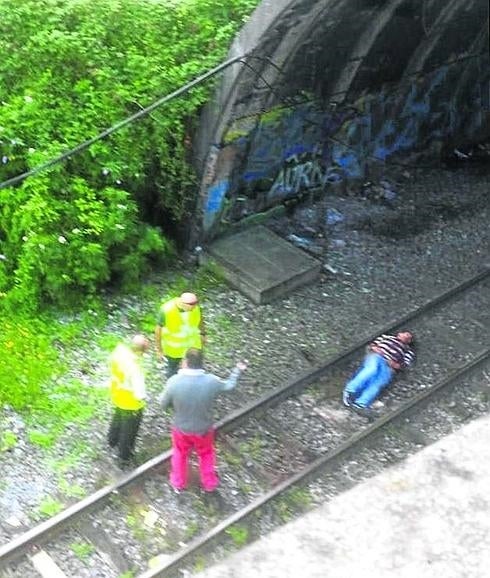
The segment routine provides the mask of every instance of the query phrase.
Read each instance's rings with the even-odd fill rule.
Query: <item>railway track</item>
[[[177,575],[178,569],[196,563],[203,550],[224,539],[246,540],[245,521],[259,517],[267,506],[326,469],[334,468],[339,459],[359,451],[361,446],[395,424],[470,376],[488,368],[488,354],[485,312],[489,310],[488,269],[379,330],[376,334],[392,332],[407,326],[419,336],[419,362],[403,379],[408,385],[395,384],[386,399],[386,406],[374,423],[368,424],[366,420],[347,411],[340,405],[340,391],[348,372],[358,364],[366,345],[374,336],[357,344],[348,350],[230,414],[218,423],[222,488],[218,497],[206,497],[193,490],[179,496],[172,494],[163,474],[169,461],[170,451],[155,457],[109,486],[105,487],[0,547],[0,576],[29,578],[38,575],[32,565],[55,564],[50,575],[60,567],[65,576],[85,576],[118,577],[127,572],[139,572],[140,578]],[[77,543],[91,545],[83,559],[69,553]],[[98,573],[89,573],[94,566]],[[150,559],[153,567],[148,569]]]

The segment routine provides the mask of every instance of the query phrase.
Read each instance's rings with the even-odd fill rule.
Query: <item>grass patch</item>
[[[48,495],[47,497],[42,500],[39,505],[35,511],[35,517],[39,519],[50,518],[57,514],[64,508],[64,504]]]
[[[7,430],[0,434],[0,452],[10,451],[17,443],[18,439],[15,433],[9,430]]]
[[[71,471],[75,467],[83,460],[83,456],[79,454],[74,451],[68,451],[62,458],[52,459],[48,459],[47,463],[50,468],[56,473],[60,474]]]
[[[33,444],[43,448],[51,448],[69,424],[75,424],[79,427],[91,418],[104,393],[86,385],[76,379],[63,379],[69,368],[70,352],[77,352],[83,344],[90,340],[97,328],[105,319],[103,312],[91,309],[85,313],[75,316],[62,317],[49,313],[33,317],[25,313],[0,311],[0,322],[2,326],[0,337],[0,348],[6,353],[0,357],[0,406],[7,405],[23,416],[27,427],[27,438]],[[4,444],[11,445],[14,440],[10,436]],[[91,369],[82,367],[82,372]]]
[[[43,396],[39,396],[30,414],[25,417],[28,428],[27,434],[30,442],[43,448],[51,448],[65,431],[67,426],[74,425],[79,428],[90,421],[99,406],[107,400],[107,392],[87,386],[77,380],[72,379],[67,382],[53,385],[50,390],[46,389]]]
[[[96,342],[97,346],[109,354],[113,350],[114,350],[117,345],[121,340],[121,336],[111,333],[104,333],[98,337]]]
[[[193,568],[193,573],[198,573],[204,571],[206,567],[206,559],[202,556],[198,556],[195,560]]]
[[[60,374],[65,369],[54,346],[51,334],[54,328],[51,324],[40,319],[31,319],[21,315],[7,319],[5,314],[0,314],[0,321],[2,328],[0,335],[0,348],[4,353],[0,358],[0,405],[7,404],[17,411],[31,409],[33,405],[43,398],[44,392],[43,386],[47,381]]]
[[[30,443],[38,446],[42,448],[48,448],[52,447],[56,439],[56,433],[52,432],[36,430],[33,430],[28,432],[27,436]]]
[[[263,447],[265,443],[263,439],[257,434],[256,436],[246,441],[239,442],[240,454],[255,461],[259,461],[261,459],[263,452]]]
[[[76,484],[72,484],[64,478],[62,476],[58,481],[58,486],[61,493],[66,497],[80,499],[86,496],[87,493],[85,489],[80,486]]]
[[[236,467],[241,465],[243,460],[241,456],[233,452],[226,449],[221,449],[221,454],[224,461],[231,466],[232,466]]]
[[[213,523],[216,518],[216,510],[214,506],[210,503],[206,503],[202,498],[197,496],[193,496],[193,508],[196,513],[208,522]]]
[[[248,528],[238,525],[232,525],[224,531],[232,540],[236,547],[240,547],[244,546],[248,542],[249,533]]]
[[[94,546],[87,542],[83,542],[74,542],[70,544],[70,548],[77,558],[83,562],[86,563],[95,550]]]
[[[187,541],[191,539],[198,534],[199,530],[199,523],[195,520],[191,520],[187,525],[185,528],[183,536],[184,541]]]
[[[107,391],[103,388],[94,387],[96,370],[120,340],[128,336],[103,330],[110,310],[114,311],[118,301],[128,299],[124,294],[118,294],[110,303],[95,302],[83,313],[62,313],[50,310],[36,316],[22,311],[9,311],[0,308],[0,321],[2,328],[0,335],[0,347],[5,354],[0,357],[0,407],[8,406],[21,415],[26,425],[26,437],[30,443],[45,450],[52,449],[71,425],[70,434],[89,425],[94,415],[100,414],[100,407],[107,407],[108,400]],[[144,307],[129,307],[125,319],[125,324],[129,321],[149,335],[153,334],[158,306],[164,300],[179,294],[184,290],[196,291],[203,303],[209,290],[223,283],[217,269],[211,264],[197,268],[191,276],[169,272],[168,277],[170,281],[163,286],[157,283],[147,283],[141,288],[142,297],[139,302],[148,305]],[[12,431],[0,434],[0,453],[15,446],[17,439]],[[68,455],[64,463],[54,466],[62,470],[75,464],[73,457]],[[224,315],[216,326],[220,331],[228,323]],[[72,369],[83,375],[83,380],[68,376]],[[233,325],[229,324],[227,331],[234,331]],[[85,449],[83,455],[87,457]]]
[[[144,523],[144,514],[142,510],[140,510],[138,506],[132,506],[130,512],[126,516],[126,523],[127,527],[131,529],[133,535],[136,540],[141,543],[144,544],[148,543],[154,533],[152,528],[147,527]]]
[[[285,523],[289,522],[295,515],[308,509],[312,502],[310,493],[309,493],[308,489],[302,488],[293,488],[286,492],[285,495],[278,499],[274,504],[274,508],[276,513],[284,524]]]

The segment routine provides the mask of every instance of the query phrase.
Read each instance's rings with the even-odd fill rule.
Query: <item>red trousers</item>
[[[201,484],[205,491],[214,491],[219,484],[219,480],[215,470],[216,456],[214,444],[214,429],[209,430],[206,434],[202,435],[185,433],[174,428],[172,430],[172,450],[170,478],[170,482],[175,489],[183,489],[187,486],[188,480],[188,459],[191,452],[194,448],[198,456],[200,472]]]

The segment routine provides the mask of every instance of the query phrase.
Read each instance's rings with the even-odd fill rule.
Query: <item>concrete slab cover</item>
[[[200,578],[351,578],[483,578],[490,576],[490,415],[473,422],[381,474],[362,483],[301,518],[283,527],[237,553],[222,563],[196,575]]]
[[[257,226],[217,240],[210,245],[206,252],[222,267],[226,279],[234,286],[258,304],[267,303],[274,299],[284,295],[301,285],[311,281],[317,277],[321,269],[321,263],[317,260],[294,246],[263,226]]]

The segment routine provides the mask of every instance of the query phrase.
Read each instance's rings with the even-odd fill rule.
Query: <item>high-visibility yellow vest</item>
[[[134,379],[144,379],[144,374],[141,365],[141,358],[133,351],[125,345],[119,344],[114,351],[109,360],[110,376],[111,374],[110,384],[111,398],[114,405],[120,409],[129,410],[138,410],[145,406],[144,400],[137,399],[134,394]]]
[[[183,358],[187,349],[192,348],[202,349],[202,343],[199,328],[201,320],[201,311],[198,304],[192,310],[185,312],[181,311],[177,306],[178,298],[174,298],[162,305],[162,310],[165,316],[165,325],[162,329],[161,334],[161,344],[164,355],[173,358]]]

